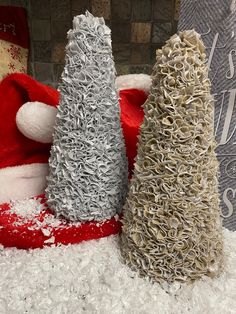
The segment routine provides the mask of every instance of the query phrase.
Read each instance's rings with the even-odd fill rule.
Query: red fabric
[[[47,163],[50,152],[50,144],[45,144],[36,142],[25,137],[18,129],[15,121],[17,112],[23,104],[29,101],[37,101],[45,103],[52,106],[57,106],[59,99],[59,93],[54,89],[39,83],[27,75],[18,73],[16,74],[11,74],[1,81],[0,86],[0,163],[0,169],[11,166],[16,166],[24,164],[39,163]]]
[[[25,9],[20,7],[8,6],[0,6],[0,39],[2,39],[18,45],[24,48],[29,48],[29,32],[27,18],[27,13]]]
[[[15,119],[16,113],[22,104],[28,101],[38,101],[43,102],[49,105],[56,106],[59,100],[59,95],[57,91],[51,88],[37,82],[28,76],[23,74],[13,74],[4,79],[0,85],[0,168],[36,162],[48,162],[50,145],[38,143],[28,139],[19,132],[16,126]],[[21,222],[22,218],[10,212],[8,203],[0,205],[0,243],[7,247],[15,247],[24,249],[35,248],[40,248],[45,245],[58,244],[72,244],[87,240],[96,239],[119,233],[121,229],[121,225],[120,221],[113,218],[102,223],[94,222],[87,222],[78,226],[71,224],[54,227],[47,226],[51,236],[45,236],[40,228],[37,230],[32,227],[36,220],[42,223],[47,215],[55,216],[48,210],[43,212],[32,220],[22,224]],[[134,159],[136,155],[137,136],[139,132],[139,127],[143,120],[143,112],[142,105],[148,96],[142,91],[133,89],[120,91],[121,122],[124,134],[129,164],[130,175],[133,168]],[[53,236],[56,240],[52,243],[45,244],[45,240]],[[43,196],[43,202],[47,201]]]
[[[36,101],[43,102],[49,105],[57,106],[59,99],[59,93],[54,89],[40,83],[27,75],[18,73],[10,75],[3,80],[0,85],[0,169],[10,166],[14,166],[38,162],[47,163],[50,151],[50,144],[38,143],[25,137],[18,129],[15,122],[16,113],[23,104],[28,101]],[[133,168],[134,159],[136,155],[137,136],[139,131],[139,127],[143,120],[143,110],[141,106],[145,102],[147,95],[143,91],[134,89],[120,91],[121,122],[123,130],[129,164],[130,174]]]
[[[16,247],[20,249],[29,249],[40,248],[47,246],[61,244],[65,245],[78,243],[89,240],[96,239],[119,233],[121,229],[121,223],[119,219],[112,218],[112,219],[102,222],[88,222],[80,225],[72,224],[62,224],[56,227],[52,227],[48,225],[44,225],[44,222],[46,218],[53,222],[54,216],[49,209],[42,212],[32,220],[25,222],[18,216],[10,212],[8,204],[2,204],[0,207],[0,243],[6,247]],[[43,224],[44,233],[43,233],[42,229],[38,228],[36,221]],[[50,243],[44,243],[46,241],[54,236],[54,241]],[[46,199],[42,196],[38,196],[42,199],[40,203],[45,203]],[[46,230],[51,234],[48,236],[44,235]]]
[[[135,158],[137,153],[137,144],[139,129],[144,117],[144,114],[142,106],[147,99],[147,95],[143,91],[135,89],[130,89],[128,90],[124,90],[120,91],[120,97],[121,119],[121,123],[125,140],[126,147],[126,151],[129,165],[129,172],[130,176],[131,176],[134,165]]]

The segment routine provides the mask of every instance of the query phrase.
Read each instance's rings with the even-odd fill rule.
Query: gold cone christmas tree
[[[135,168],[126,205],[124,214],[121,247],[121,251],[126,263],[141,276],[147,276],[154,281],[160,282],[187,281],[194,280],[204,275],[214,276],[219,273],[222,262],[222,230],[221,226],[217,178],[218,164],[214,150],[216,146],[213,133],[213,99],[210,93],[210,84],[206,62],[205,49],[200,36],[194,31],[186,31],[170,38],[162,49],[157,51],[156,64],[153,69],[151,92],[144,106],[145,117],[140,132]]]

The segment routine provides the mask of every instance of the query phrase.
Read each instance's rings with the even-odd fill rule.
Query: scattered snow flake
[[[10,212],[15,214],[23,218],[29,219],[33,218],[41,212],[46,209],[45,205],[40,203],[40,199],[25,199],[27,200],[17,201],[12,201],[10,204]]]
[[[41,228],[42,233],[46,236],[50,236],[51,232],[50,230],[45,228]]]
[[[44,241],[45,244],[50,244],[55,242],[55,238],[53,235],[52,237]]]
[[[120,218],[118,214],[117,213],[114,217],[115,220],[118,221],[119,221]]]

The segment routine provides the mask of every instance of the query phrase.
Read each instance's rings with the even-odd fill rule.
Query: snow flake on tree
[[[11,71],[15,71],[15,65],[14,64],[10,62],[8,65],[8,66]]]
[[[17,61],[21,62],[22,57],[21,52],[21,48],[16,46],[16,45],[11,44],[10,46],[11,47],[7,49],[8,53],[10,53],[11,56],[13,60],[17,60]]]
[[[26,67],[21,67],[20,70],[21,73],[26,73],[27,71],[26,72]]]

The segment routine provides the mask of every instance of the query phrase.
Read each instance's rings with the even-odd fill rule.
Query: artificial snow
[[[121,262],[118,239],[118,235],[70,246],[50,247],[30,251],[0,248],[0,314],[21,314],[25,313],[50,314],[70,313],[107,314],[160,314],[183,314],[187,313],[196,314],[236,314],[236,233],[224,230],[225,246],[225,267],[221,276],[215,279],[205,278],[190,285],[181,286],[177,284],[171,287],[168,292],[156,284],[152,284],[146,280],[140,278]]]
[[[29,199],[18,201],[12,201],[10,204],[10,212],[15,214],[19,216],[28,220],[35,217],[37,215],[41,212],[46,209],[46,205],[39,202],[41,201],[35,198],[31,198],[33,199]]]
[[[17,215],[19,219],[13,224],[16,226],[26,225],[29,221],[33,224],[27,228],[30,230],[36,230],[41,229],[44,235],[46,236],[50,235],[50,230],[47,228],[64,228],[66,224],[66,226],[73,226],[77,227],[81,225],[81,222],[77,222],[69,223],[64,219],[60,219],[54,216],[51,212],[47,212],[48,208],[47,204],[45,203],[45,199],[41,197],[36,197],[38,198],[34,198],[10,202],[10,208],[9,212]],[[39,219],[39,214],[44,214],[43,219]]]
[[[55,243],[55,238],[53,235],[52,237],[44,241],[45,244],[48,244]]]

